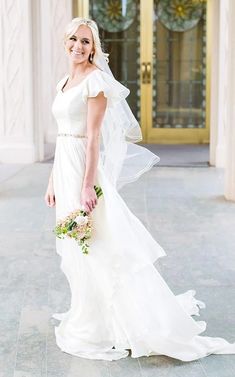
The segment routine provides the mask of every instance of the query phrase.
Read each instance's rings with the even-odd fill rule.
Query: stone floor
[[[207,144],[147,144],[141,144],[160,157],[160,162],[159,160],[158,166],[170,167],[174,166],[187,167],[208,167],[209,163],[209,145]]]
[[[60,269],[60,261],[55,249],[52,230],[54,223],[54,209],[50,209],[45,206],[43,197],[51,164],[46,163],[27,166],[0,166],[1,183],[0,192],[0,360],[0,377],[167,377],[235,377],[235,355],[211,355],[203,359],[186,363],[163,356],[142,357],[138,359],[128,358],[113,362],[95,361],[73,357],[60,351],[55,343],[54,330],[55,320],[50,319],[51,312],[67,309],[69,302],[69,290],[67,282]],[[159,260],[158,267],[161,273],[175,294],[194,288],[197,293],[196,297],[206,302],[206,309],[202,309],[200,319],[207,321],[207,328],[203,335],[224,337],[231,342],[235,342],[235,203],[227,202],[223,196],[223,171],[212,168],[155,167],[137,182],[124,189],[122,194],[132,210],[143,222],[167,252],[167,256]]]

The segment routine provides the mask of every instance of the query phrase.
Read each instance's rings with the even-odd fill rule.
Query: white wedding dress
[[[56,239],[57,251],[61,258],[61,268],[69,282],[71,293],[71,305],[66,313],[56,313],[52,316],[62,322],[55,327],[56,343],[61,350],[72,355],[92,359],[115,360],[128,356],[131,349],[131,357],[158,355],[165,355],[184,361],[189,361],[201,358],[210,354],[218,354],[235,353],[235,346],[222,338],[216,337],[199,336],[206,328],[206,322],[194,320],[191,315],[199,315],[199,309],[205,307],[204,303],[196,299],[194,290],[190,290],[180,295],[174,295],[153,264],[157,259],[167,255],[143,225],[132,213],[105,175],[100,162],[98,163],[96,184],[102,187],[103,196],[99,198],[98,204],[92,213],[94,226],[88,255],[83,254],[78,245],[73,239]],[[67,74],[57,85],[57,94],[52,106],[52,111],[58,124],[59,134],[86,135],[87,96],[95,97],[102,90],[107,97],[109,107],[126,96],[125,87],[107,73],[97,69],[87,75],[80,84],[63,92],[62,89],[68,78]],[[53,168],[53,177],[56,201],[56,219],[62,219],[76,209],[81,208],[80,197],[86,158],[86,138],[67,136],[57,136],[55,158]]]

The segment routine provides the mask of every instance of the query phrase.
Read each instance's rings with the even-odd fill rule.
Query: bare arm
[[[94,208],[97,203],[97,199],[96,194],[94,188],[97,168],[99,156],[100,132],[102,121],[104,116],[107,103],[107,100],[102,91],[95,97],[88,98],[87,126],[87,137],[86,160],[86,164],[82,190],[81,197],[81,203],[84,207],[86,212],[91,212]]]
[[[47,182],[53,184],[53,167],[52,167],[49,179],[49,182]]]
[[[47,206],[51,207],[55,206],[55,197],[53,183],[53,169],[52,167],[51,173],[49,179],[48,185],[44,199],[46,203]]]

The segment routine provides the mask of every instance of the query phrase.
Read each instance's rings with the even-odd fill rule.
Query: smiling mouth
[[[71,53],[77,56],[81,56],[85,54],[82,52],[77,52],[73,50],[71,50]]]

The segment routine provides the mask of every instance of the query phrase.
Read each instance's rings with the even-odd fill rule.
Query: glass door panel
[[[128,102],[136,118],[140,121],[140,79],[139,81],[140,70],[140,8],[138,0],[89,0],[89,17],[95,20],[98,25],[101,39],[103,43],[103,50],[109,54],[109,61],[110,67],[116,79],[129,88],[131,92],[127,99]]]
[[[168,0],[153,0],[153,38],[152,65],[153,69],[152,76],[152,120],[148,125],[148,140],[155,140],[159,142],[167,143],[194,142],[192,143],[205,142],[208,138],[208,131],[206,121],[206,15],[206,3],[201,1],[179,0],[172,1]]]

